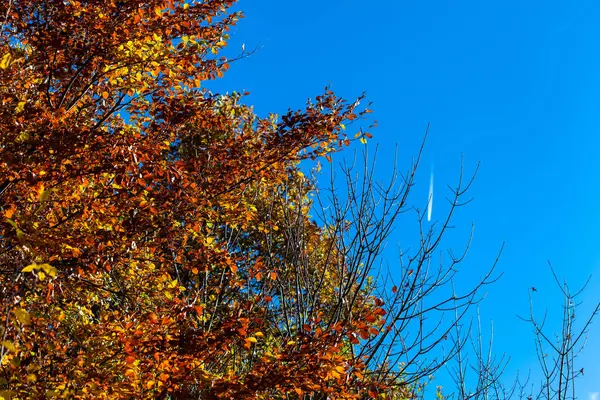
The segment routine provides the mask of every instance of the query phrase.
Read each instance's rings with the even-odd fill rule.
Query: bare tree
[[[445,234],[452,228],[452,218],[456,211],[471,200],[465,198],[477,171],[466,180],[462,164],[456,186],[450,189],[447,213],[441,222],[425,225],[425,213],[409,204],[409,195],[412,191],[423,148],[422,146],[406,173],[402,174],[394,167],[390,181],[384,185],[375,181],[374,175],[376,155],[372,158],[364,151],[361,165],[357,168],[356,155],[353,163],[343,162],[338,169],[332,167],[328,187],[317,189],[313,208],[319,224],[328,228],[335,240],[331,242],[332,254],[336,254],[337,282],[327,282],[324,273],[314,281],[306,280],[303,286],[312,289],[299,307],[309,309],[315,302],[308,299],[313,295],[317,296],[323,285],[333,284],[338,291],[338,300],[328,312],[330,325],[350,318],[361,293],[367,292],[380,299],[387,312],[386,321],[376,334],[350,348],[356,359],[365,359],[374,378],[397,387],[398,391],[388,393],[388,398],[401,398],[409,387],[412,393],[423,393],[423,388],[429,377],[457,355],[465,343],[464,338],[453,342],[448,337],[461,326],[469,312],[484,296],[482,289],[497,279],[493,274],[501,249],[489,268],[469,290],[458,294],[454,289],[453,283],[459,272],[459,264],[465,260],[471,240],[470,236],[464,249],[458,255],[448,249],[444,258],[440,252]],[[398,223],[400,216],[412,212],[417,215],[418,245],[414,248],[401,248],[397,263],[386,270],[382,262],[382,254],[389,236]],[[487,373],[491,379],[496,370]],[[444,344],[447,351],[441,351]]]
[[[562,294],[561,327],[558,333],[551,335],[545,330],[548,314],[546,310],[541,318],[535,316],[532,295],[537,290],[531,287],[530,295],[529,317],[518,317],[529,324],[533,331],[534,345],[539,365],[540,382],[536,384],[531,378],[531,370],[523,381],[517,376],[510,385],[505,384],[506,379],[501,376],[508,361],[503,355],[496,361],[492,352],[493,334],[490,338],[487,352],[482,351],[482,338],[480,328],[471,355],[474,361],[469,363],[468,358],[461,349],[453,361],[455,365],[449,369],[455,383],[456,390],[453,394],[439,397],[465,399],[509,399],[514,398],[532,400],[559,400],[576,399],[576,379],[584,374],[584,369],[576,364],[576,359],[584,348],[590,325],[600,310],[600,303],[596,304],[592,313],[586,318],[581,326],[576,326],[576,308],[581,305],[578,298],[589,283],[589,278],[579,291],[572,292],[567,282],[559,280],[551,265],[551,272]],[[463,337],[457,324],[456,337]],[[466,371],[470,371],[475,378],[471,380]],[[474,382],[474,387],[469,390],[469,383]]]

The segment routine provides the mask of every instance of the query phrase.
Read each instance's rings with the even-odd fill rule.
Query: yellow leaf
[[[43,271],[39,271],[38,273],[38,277],[40,280],[44,280],[45,276],[46,276],[44,272]]]
[[[16,393],[12,391],[6,390],[0,390],[0,400],[8,400],[12,399],[15,395]]]
[[[11,57],[10,53],[6,53],[2,58],[0,61],[0,68],[5,69],[9,67],[10,63]]]
[[[31,264],[21,270],[21,272],[25,273],[27,272],[31,272],[35,270],[39,270],[41,267],[37,264]]]
[[[262,337],[265,335],[261,332],[255,332],[255,333],[254,335],[258,337]]]
[[[42,184],[38,190],[38,201],[43,202],[47,200],[49,196],[51,191],[49,190],[45,190],[45,188],[43,184]]]
[[[57,273],[57,269],[49,264],[41,264],[40,266],[45,272],[47,274],[52,277],[55,277]]]
[[[30,383],[38,381],[37,380],[37,378],[35,374],[29,374],[27,377],[27,382],[31,382]]]
[[[155,10],[155,14],[159,17],[162,17],[162,10],[160,8],[156,8]]]
[[[185,10],[189,9],[189,5],[190,4],[186,3],[183,5],[183,9]]]
[[[73,247],[69,245],[64,245],[64,246],[68,251],[69,249],[74,257],[79,257],[82,253],[82,252],[79,248]]]
[[[22,102],[18,102],[16,109],[15,107],[15,112],[17,113],[21,113],[24,109],[26,102],[24,101],[20,101]]]
[[[23,309],[16,309],[14,312],[18,320],[21,324],[26,325],[30,324],[31,320],[31,318],[28,312]]]
[[[257,343],[257,339],[254,337],[248,337],[246,340],[249,342],[253,343]]]
[[[12,352],[16,352],[16,348],[12,342],[8,341],[2,341],[1,344],[7,349]]]
[[[146,386],[147,389],[151,389],[154,385],[156,383],[152,380],[148,380],[150,381],[147,381]]]
[[[360,137],[360,141],[362,144],[366,144],[367,142],[367,141],[363,136],[361,139]]]

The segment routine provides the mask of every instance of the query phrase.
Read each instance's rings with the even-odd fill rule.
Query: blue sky
[[[470,0],[456,1],[370,1],[347,0],[290,2],[241,0],[237,7],[247,15],[233,31],[229,52],[233,55],[244,42],[246,49],[260,47],[253,56],[233,64],[223,80],[208,85],[218,91],[247,90],[252,94],[246,99],[260,115],[303,106],[307,98],[320,94],[326,84],[344,98],[353,99],[365,90],[379,125],[369,146],[381,145],[378,164],[383,170],[393,160],[395,143],[400,147],[400,166],[406,166],[416,151],[428,123],[432,124],[423,167],[413,199],[426,202],[431,164],[435,164],[436,202],[433,212],[434,220],[446,186],[455,182],[463,154],[467,171],[482,163],[473,191],[474,202],[459,212],[454,224],[464,228],[476,224],[472,249],[463,269],[480,274],[493,260],[502,242],[507,243],[499,267],[505,276],[491,288],[481,310],[483,322],[494,320],[495,348],[511,356],[508,378],[518,369],[536,368],[536,360],[530,328],[515,315],[527,315],[529,288],[535,286],[534,300],[538,310],[549,309],[550,318],[561,319],[561,298],[546,263],[550,259],[560,277],[566,278],[575,289],[593,274],[579,316],[587,315],[600,299],[600,157],[600,24],[600,3],[586,0],[571,2],[547,0],[488,2]],[[579,398],[587,398],[587,392],[600,391],[600,351],[600,320],[590,330],[588,345],[579,362],[586,372],[578,382]],[[461,246],[465,238],[453,234],[448,245]]]

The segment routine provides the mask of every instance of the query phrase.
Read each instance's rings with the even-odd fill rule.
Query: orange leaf
[[[365,319],[368,322],[372,322],[376,321],[377,317],[374,314],[370,314],[366,316]]]

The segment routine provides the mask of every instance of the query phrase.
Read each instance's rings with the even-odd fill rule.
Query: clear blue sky
[[[351,100],[366,90],[379,125],[369,146],[383,145],[378,163],[383,170],[393,157],[393,145],[398,143],[401,153],[400,165],[405,167],[417,148],[427,123],[432,123],[425,163],[416,190],[426,202],[430,163],[435,163],[436,205],[440,204],[445,184],[455,183],[462,153],[469,171],[480,161],[482,166],[472,193],[476,200],[458,214],[454,224],[463,227],[475,223],[475,235],[471,253],[462,268],[479,275],[492,261],[502,241],[507,243],[499,267],[505,276],[490,290],[482,309],[483,320],[494,320],[496,349],[512,356],[508,377],[518,369],[536,368],[536,360],[530,328],[515,315],[528,313],[528,289],[534,285],[539,291],[533,295],[538,309],[549,308],[551,318],[560,319],[561,298],[545,262],[550,259],[560,277],[565,277],[575,288],[593,273],[579,316],[584,317],[600,299],[600,71],[600,3],[596,1],[510,0],[499,2],[429,0],[362,1],[348,0],[287,2],[270,0],[254,1],[243,0],[235,7],[244,10],[246,16],[232,32],[231,56],[245,43],[246,49],[261,47],[252,57],[233,64],[225,78],[209,85],[219,91],[248,89],[252,94],[246,99],[260,115],[302,106],[307,98],[320,94],[324,85],[331,85],[337,94]],[[586,372],[578,384],[580,399],[600,389],[600,321],[591,328],[588,346],[579,361]],[[446,244],[460,246],[465,239],[455,235],[456,242]]]

